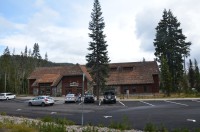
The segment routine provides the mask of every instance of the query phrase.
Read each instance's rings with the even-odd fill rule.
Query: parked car
[[[43,106],[43,107],[47,105],[52,105],[50,106],[54,105],[54,101],[55,102],[53,98],[49,96],[38,96],[28,101],[28,105],[30,106],[35,105],[39,105]]]
[[[103,99],[103,103],[116,103],[116,97],[114,92],[112,91],[108,91],[104,92],[103,96],[104,98]]]
[[[77,102],[78,101],[78,97],[74,94],[67,94],[65,98],[65,103],[72,102]]]
[[[15,99],[16,97],[16,95],[11,93],[0,93],[0,100],[4,100]]]
[[[94,103],[95,102],[94,95],[92,94],[85,94],[84,99],[84,103]]]

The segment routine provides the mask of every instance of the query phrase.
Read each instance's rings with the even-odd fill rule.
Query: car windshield
[[[74,97],[76,95],[72,94],[67,94],[67,97]]]
[[[91,94],[86,94],[85,97],[90,97],[94,95]]]
[[[114,95],[114,93],[112,92],[105,92],[104,95]]]

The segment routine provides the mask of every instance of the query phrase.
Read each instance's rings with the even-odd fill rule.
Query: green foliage
[[[163,90],[167,93],[167,96],[171,96],[170,95],[172,88],[172,80],[171,73],[169,71],[169,66],[168,65],[165,57],[162,57],[161,60],[161,81]]]
[[[39,131],[44,132],[66,132],[66,128],[63,124],[57,125],[59,124],[49,123],[41,123],[39,126]]]
[[[71,121],[72,120],[68,120],[65,118],[55,118],[57,117],[54,118],[50,116],[46,116],[42,118],[41,121],[46,122],[53,122],[57,124],[68,125],[75,125],[75,122]]]
[[[5,119],[3,122],[0,122],[0,131],[2,130],[14,132],[66,132],[66,128],[64,124],[56,124],[52,122],[45,123],[43,122],[32,122],[25,120],[24,121],[20,123],[16,123],[12,120]]]
[[[93,40],[89,42],[89,46],[88,50],[91,52],[86,55],[86,58],[87,62],[86,66],[91,69],[89,71],[92,77],[94,82],[96,83],[97,93],[97,99],[99,99],[99,93],[101,89],[105,86],[106,79],[108,76],[109,69],[108,64],[110,60],[109,60],[107,48],[108,44],[107,46],[105,39],[106,35],[103,32],[103,30],[105,26],[104,20],[102,16],[101,8],[100,4],[98,0],[94,0],[93,11],[92,9],[91,18],[92,19],[89,23],[89,29],[91,32],[90,34],[89,32],[89,37]]]
[[[162,56],[166,58],[167,63],[169,67],[169,72],[171,73],[172,79],[172,91],[176,92],[178,90],[178,86],[183,75],[183,65],[184,59],[182,58],[189,56],[191,42],[185,42],[185,40],[186,38],[184,34],[183,36],[182,29],[180,29],[180,22],[178,22],[177,18],[173,16],[173,15],[170,9],[169,11],[164,10],[162,19],[161,19],[156,28],[156,38],[154,39],[154,43],[156,60],[159,62],[161,62],[161,60]]]
[[[155,124],[150,123],[146,124],[146,125],[144,129],[145,132],[154,132],[158,131],[158,130],[157,126],[153,125]]]
[[[173,132],[190,132],[189,129],[184,128],[181,128],[173,130]]]
[[[7,115],[6,112],[1,112],[0,115],[4,116]]]
[[[28,54],[27,51],[27,45],[24,52],[21,52],[21,55],[15,55],[14,53],[11,55],[8,47],[5,48],[3,55],[0,56],[0,87],[0,92],[12,92],[16,94],[28,94],[28,81],[27,79],[32,71],[37,67],[52,66],[68,65],[67,63],[65,64],[60,64],[49,62],[51,61],[43,60],[42,58],[38,59],[38,57],[34,58],[31,53],[31,51],[30,49]],[[37,51],[37,55],[36,53],[33,54],[37,57],[39,53]],[[37,43],[37,45],[39,49],[39,45]]]
[[[147,123],[144,129],[145,132],[168,132],[167,128],[162,125],[161,126],[161,127],[156,126],[156,125],[151,123]]]
[[[190,58],[189,61],[189,73],[188,74],[190,86],[192,88],[194,88],[195,78],[195,73],[192,61],[191,60]]]
[[[117,129],[122,130],[130,130],[131,128],[131,126],[127,116],[124,116],[122,122],[116,122],[112,121],[109,126],[109,128]]]
[[[195,82],[194,80],[195,86],[194,86],[198,92],[200,92],[200,74],[198,64],[195,58],[195,73],[194,77],[196,78],[194,78]]]
[[[88,126],[85,128],[83,128],[82,132],[98,132],[98,128],[97,128],[94,126]]]

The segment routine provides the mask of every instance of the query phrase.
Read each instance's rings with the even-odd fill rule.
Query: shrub
[[[6,112],[1,112],[0,115],[4,116],[7,115]]]
[[[145,132],[154,132],[158,131],[157,127],[155,125],[151,123],[147,123],[144,129]]]
[[[124,116],[122,122],[116,122],[112,121],[109,126],[109,128],[112,128],[122,130],[130,130],[131,128],[131,126],[127,117],[128,116]]]

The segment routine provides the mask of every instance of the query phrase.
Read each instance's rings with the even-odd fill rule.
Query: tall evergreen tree
[[[195,83],[194,81],[195,85],[195,87],[199,93],[200,91],[200,74],[198,64],[195,58],[194,62],[195,60]]]
[[[195,72],[193,67],[194,67],[192,62],[190,58],[189,60],[189,74],[188,72],[190,86],[192,88],[194,88],[195,78]]]
[[[11,60],[10,51],[8,47],[6,47],[6,49],[4,51],[2,58],[2,66],[1,67],[3,71],[3,76],[4,80],[3,78],[4,82],[4,91],[3,89],[4,92],[9,91],[8,81],[10,76],[9,74],[10,70],[10,68],[11,64],[10,66]]]
[[[27,57],[28,55],[28,53],[27,46],[25,46],[24,56]]]
[[[154,53],[158,62],[162,61],[161,60],[161,56],[165,56],[169,67],[169,70],[172,76],[172,81],[173,91],[177,91],[178,90],[178,86],[177,86],[180,82],[183,76],[183,66],[184,58],[182,57],[186,57],[189,56],[191,42],[185,42],[185,40],[186,38],[184,34],[183,36],[182,29],[180,29],[180,22],[178,22],[177,18],[173,16],[172,12],[170,10],[168,11],[165,9],[163,13],[162,20],[161,19],[156,28],[156,37],[154,40],[155,53]]]
[[[48,61],[48,56],[46,51],[45,58],[45,60]]]
[[[108,76],[109,68],[108,64],[110,60],[109,60],[107,48],[108,44],[107,46],[105,39],[106,35],[103,32],[103,30],[105,26],[104,20],[102,16],[101,8],[100,4],[98,0],[94,0],[93,9],[91,15],[92,20],[89,23],[89,31],[90,29],[91,33],[89,33],[89,37],[93,40],[89,42],[89,46],[88,50],[90,51],[86,57],[87,62],[86,66],[91,69],[89,71],[96,85],[97,97],[98,101],[99,100],[99,96],[100,90],[101,90],[105,87],[106,79]]]
[[[33,58],[40,59],[41,59],[41,57],[38,43],[35,43],[33,47],[33,53],[32,54]]]

